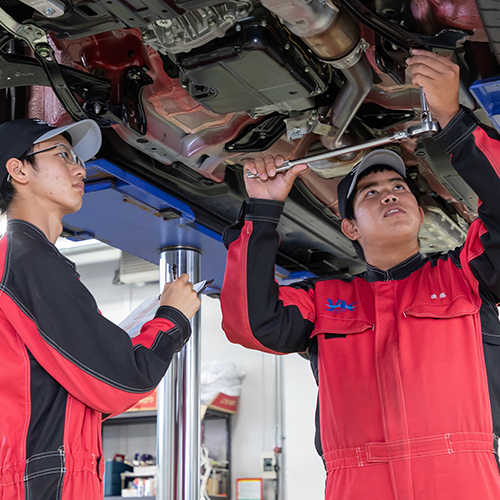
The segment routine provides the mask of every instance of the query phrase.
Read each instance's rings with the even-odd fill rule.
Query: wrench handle
[[[283,164],[275,169],[276,173],[280,173],[288,170],[294,166],[300,163],[304,163],[303,159],[298,161],[297,160],[289,161],[288,160],[283,162]],[[247,178],[251,179],[255,178],[259,178],[259,174],[254,174],[248,170],[247,169],[246,174]]]
[[[346,154],[356,152],[363,149],[377,147],[385,144],[404,141],[408,139],[408,134],[406,130],[401,130],[382,138],[376,139],[363,143],[334,150],[324,153],[304,158],[285,161],[282,166],[276,169],[277,173],[285,171],[296,165],[303,164],[308,164],[329,159]],[[258,178],[259,176],[247,170],[246,174],[249,179]]]
[[[421,103],[421,124],[409,128],[404,130],[397,131],[388,136],[372,140],[364,143],[337,149],[324,153],[305,158],[290,160],[284,162],[282,166],[275,169],[277,173],[283,172],[291,168],[296,165],[305,163],[308,164],[324,160],[346,154],[356,152],[363,149],[376,147],[382,145],[396,142],[400,142],[428,133],[432,133],[437,131],[437,123],[432,121],[431,113],[422,87],[419,86]],[[247,170],[246,174],[249,179],[258,178],[259,176]]]

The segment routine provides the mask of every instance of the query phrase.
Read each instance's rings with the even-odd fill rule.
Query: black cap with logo
[[[71,137],[71,144],[77,156],[86,161],[96,155],[100,148],[102,139],[99,127],[93,120],[87,119],[63,127],[55,127],[37,119],[20,119],[6,122],[0,125],[0,185],[7,176],[6,163],[10,158],[19,158],[33,145],[39,143],[66,132]]]
[[[373,150],[351,170],[339,184],[337,188],[339,210],[342,220],[345,216],[347,201],[355,189],[359,175],[370,167],[377,165],[383,165],[392,168],[404,178],[406,178],[406,170],[405,165],[401,157],[393,151],[385,149]]]

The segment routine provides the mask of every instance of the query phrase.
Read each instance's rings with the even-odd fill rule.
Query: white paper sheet
[[[153,319],[160,304],[160,296],[146,299],[127,316],[118,326],[127,332],[132,339],[141,332],[140,331],[144,323]],[[208,280],[203,280],[193,285],[193,289],[198,293],[204,290]]]

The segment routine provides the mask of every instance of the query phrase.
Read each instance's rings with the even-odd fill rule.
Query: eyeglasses
[[[64,160],[68,163],[73,164],[77,164],[84,168],[86,167],[84,161],[77,156],[73,149],[66,144],[60,143],[53,146],[37,151],[28,154],[25,156],[31,156],[52,150],[56,148],[60,148],[61,155]]]

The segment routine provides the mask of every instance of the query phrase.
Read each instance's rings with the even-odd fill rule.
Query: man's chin
[[[389,252],[392,247],[398,247],[402,245],[405,245],[412,241],[418,237],[418,228],[416,231],[413,224],[405,224],[395,224],[388,228],[383,229],[373,236],[371,240],[376,246],[387,246]],[[371,244],[369,240],[367,244]],[[366,237],[365,239],[365,245],[366,243]]]
[[[82,208],[83,202],[78,203],[80,204],[75,204],[73,207],[69,208],[68,209],[65,214],[66,215],[72,214],[77,212]]]

